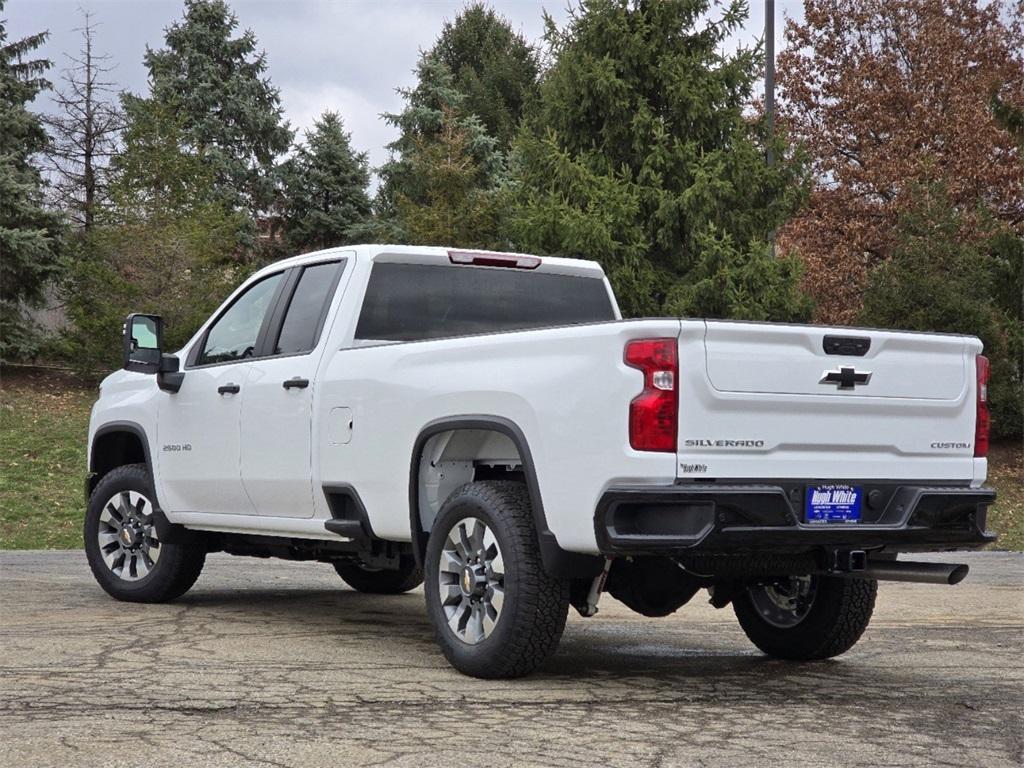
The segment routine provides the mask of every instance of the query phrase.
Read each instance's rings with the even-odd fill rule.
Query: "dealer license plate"
[[[807,487],[805,519],[809,524],[854,523],[861,520],[862,488],[847,485],[834,484]]]

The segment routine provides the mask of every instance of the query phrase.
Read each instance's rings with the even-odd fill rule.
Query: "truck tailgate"
[[[909,479],[943,481],[974,480],[975,356],[981,352],[980,342],[972,337],[827,327],[714,321],[683,321],[680,348],[679,476],[689,478]]]

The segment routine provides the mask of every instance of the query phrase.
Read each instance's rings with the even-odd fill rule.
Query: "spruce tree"
[[[290,247],[297,249],[325,248],[352,242],[351,232],[370,218],[371,205],[367,190],[369,182],[368,154],[352,150],[350,133],[344,131],[342,119],[336,113],[326,112],[314,123],[314,130],[305,132],[306,141],[296,147],[294,157],[284,165],[285,188],[284,225],[286,238]]]
[[[481,187],[478,182],[479,171],[469,146],[471,135],[450,109],[444,108],[439,134],[433,137],[419,137],[406,157],[411,171],[424,190],[425,198],[419,202],[399,193],[397,201],[398,220],[409,242],[427,245],[454,246],[468,248],[496,248],[501,191],[494,187]]]
[[[396,215],[396,202],[399,195],[416,204],[426,204],[429,196],[427,185],[413,172],[411,158],[418,146],[439,136],[445,119],[451,121],[465,136],[465,148],[475,166],[474,185],[482,189],[497,186],[502,180],[504,164],[495,139],[489,135],[478,117],[465,110],[465,95],[456,87],[452,73],[447,66],[434,55],[423,54],[418,64],[416,88],[398,90],[407,103],[402,112],[384,114],[385,120],[400,130],[400,136],[387,146],[392,156],[379,170],[381,184],[376,203],[378,212],[386,221]],[[400,227],[394,234],[403,239]]]
[[[431,53],[452,72],[454,87],[465,95],[463,106],[465,111],[478,117],[489,135],[495,138],[502,151],[507,151],[524,114],[536,97],[539,71],[536,51],[511,26],[510,22],[483,3],[477,2],[465,7],[452,22],[446,22]]]
[[[277,184],[276,159],[289,148],[293,134],[284,119],[278,91],[265,75],[267,65],[264,52],[257,53],[257,41],[251,29],[234,38],[238,20],[224,0],[186,0],[183,20],[166,29],[165,48],[158,50],[148,49],[144,59],[149,72],[152,99],[171,109],[182,129],[187,148],[200,155],[213,170],[216,189],[231,205],[248,208],[253,217],[267,210],[274,200]]]
[[[44,206],[44,185],[39,170],[33,163],[33,155],[46,149],[47,138],[39,116],[26,108],[41,90],[50,87],[44,75],[50,64],[46,59],[32,58],[33,52],[46,40],[47,32],[35,34],[19,40],[8,41],[5,19],[0,18],[0,361],[30,356],[33,351],[32,325],[25,312],[26,305],[36,304],[42,300],[45,287],[57,272],[61,245],[62,223],[59,216]],[[4,8],[4,1],[0,0],[0,14]]]
[[[417,86],[398,90],[407,103],[402,112],[383,115],[401,134],[388,147],[392,156],[378,171],[382,181],[375,201],[376,220],[357,231],[365,239],[411,242],[427,237],[433,242],[497,243],[501,226],[494,205],[506,177],[506,155],[521,118],[536,96],[538,71],[537,53],[512,29],[508,21],[483,4],[478,2],[465,8],[453,22],[447,22],[435,45],[421,56],[416,70]],[[442,178],[453,173],[457,174],[457,191],[437,186]],[[458,197],[472,209],[454,217],[450,207]],[[486,221],[490,232],[481,231]]]
[[[1024,240],[994,216],[981,213],[987,230],[980,243],[963,238],[964,219],[978,212],[959,209],[944,182],[934,181],[924,185],[914,184],[901,192],[910,199],[909,209],[898,219],[891,258],[871,272],[857,322],[874,327],[977,335],[992,366],[988,392],[994,436],[1019,439],[1024,431],[1024,311]]]
[[[799,271],[794,260],[773,258],[768,242],[771,232],[789,215],[803,195],[800,171],[781,142],[773,140],[776,165],[766,163],[769,139],[762,123],[743,114],[763,63],[759,49],[722,53],[727,39],[743,26],[746,5],[734,0],[716,19],[707,0],[584,0],[561,30],[549,18],[546,38],[553,65],[542,80],[539,110],[517,140],[513,167],[516,203],[508,230],[513,240],[524,250],[600,259],[608,271],[626,314],[665,314],[785,320],[806,319],[810,308],[797,287]]]

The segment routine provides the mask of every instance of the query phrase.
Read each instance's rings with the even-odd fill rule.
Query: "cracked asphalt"
[[[747,642],[731,612],[706,606],[704,593],[669,619],[645,619],[605,596],[598,617],[583,620],[573,612],[558,654],[539,673],[520,681],[490,682],[465,678],[449,668],[432,641],[421,590],[398,597],[365,596],[347,589],[327,565],[211,556],[196,588],[178,601],[161,606],[113,602],[93,582],[82,552],[1,552],[0,565],[0,766],[250,766],[433,765],[540,766],[1021,766],[1024,751],[1024,554],[951,554],[943,559],[970,563],[973,573],[958,587],[882,583],[873,622],[858,646],[838,660],[801,665],[765,659]]]

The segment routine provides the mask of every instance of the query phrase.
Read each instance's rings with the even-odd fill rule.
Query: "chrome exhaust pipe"
[[[847,573],[852,577],[859,577],[879,580],[954,585],[964,580],[969,573],[969,566],[965,564],[958,564],[900,561],[870,561],[864,570]]]

